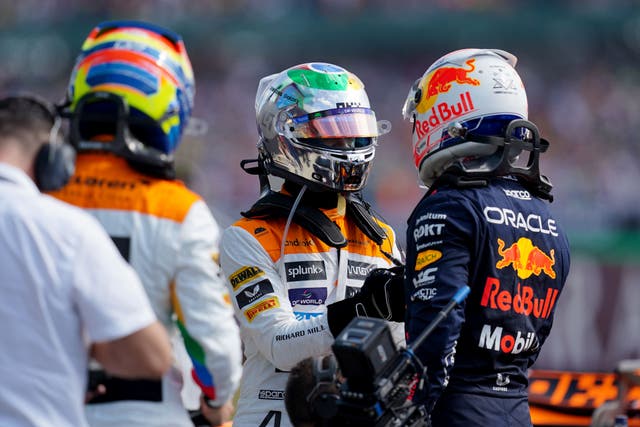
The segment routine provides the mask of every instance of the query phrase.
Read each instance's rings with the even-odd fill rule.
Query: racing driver
[[[472,289],[466,300],[452,311],[415,352],[427,368],[427,385],[414,396],[414,402],[424,404],[434,427],[481,426],[531,426],[527,396],[527,370],[535,361],[550,331],[557,303],[569,271],[569,245],[563,229],[548,209],[548,202],[552,201],[550,181],[539,172],[539,155],[547,150],[549,143],[540,137],[537,127],[529,121],[525,89],[515,68],[516,58],[507,52],[490,49],[465,49],[450,53],[437,60],[412,87],[403,108],[403,115],[413,123],[413,153],[420,180],[429,190],[410,216],[407,232],[407,259],[405,283],[408,343],[412,343],[458,290],[467,285]]]
[[[394,231],[376,217],[361,196],[374,155],[377,137],[389,127],[383,122],[377,122],[362,83],[355,75],[339,66],[326,63],[305,63],[264,78],[260,81],[255,104],[259,136],[257,165],[244,161],[243,166],[247,172],[259,175],[262,186],[261,198],[234,224],[225,230],[221,242],[221,264],[233,295],[232,300],[240,326],[246,359],[234,427],[291,427],[284,405],[284,393],[289,369],[306,357],[328,354],[335,335],[356,315],[370,316],[403,321],[404,303],[401,268],[388,269],[400,263],[401,254],[396,246]],[[271,190],[271,177],[285,179],[280,191]],[[402,325],[395,324],[398,341],[403,339]],[[393,290],[385,286],[394,283]]]

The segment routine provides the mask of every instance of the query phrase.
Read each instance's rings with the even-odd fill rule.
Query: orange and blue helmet
[[[116,127],[108,119],[118,116],[117,109],[111,101],[115,99],[124,106],[126,123],[130,137],[142,143],[146,148],[135,154],[157,156],[171,161],[191,115],[195,90],[195,85],[192,67],[182,38],[171,31],[149,23],[134,21],[108,21],[100,24],[93,29],[83,44],[72,73],[68,89],[68,107],[72,117],[76,115],[90,118],[84,120],[80,117],[79,131],[82,140],[100,139],[103,134],[116,135]]]

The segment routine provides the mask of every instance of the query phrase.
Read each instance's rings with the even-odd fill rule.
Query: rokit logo
[[[297,262],[291,262],[285,263],[286,276],[287,282],[294,282],[312,280],[326,280],[326,274],[324,261],[301,261]]]
[[[486,324],[482,328],[478,345],[479,347],[484,348],[498,352],[509,354],[518,354],[530,350],[536,350],[539,345],[538,339],[534,332],[525,332],[517,331],[516,336],[511,335],[504,332],[502,327],[496,327],[494,328]]]
[[[363,262],[348,260],[347,273],[347,279],[364,280],[371,270],[375,268],[375,266],[371,264]]]
[[[288,292],[290,301],[292,306],[299,305],[321,305],[325,302],[327,295],[327,288],[306,288],[304,289],[290,289]]]
[[[415,242],[422,237],[440,236],[445,226],[445,223],[438,223],[434,224],[424,224],[415,228],[413,232]]]
[[[259,390],[259,395],[258,399],[263,400],[284,400],[285,394],[285,392],[281,390],[274,390],[263,389]]]
[[[266,295],[275,292],[270,281],[265,279],[255,284],[248,287],[240,292],[236,297],[238,304],[239,308],[242,308],[254,302],[262,297]]]

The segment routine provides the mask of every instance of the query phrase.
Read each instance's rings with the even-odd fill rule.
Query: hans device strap
[[[301,226],[313,234],[330,247],[341,248],[347,246],[347,241],[337,225],[326,216],[320,209],[303,205],[299,205],[294,213],[293,222]],[[385,232],[375,220],[365,202],[355,196],[348,196],[347,201],[347,215],[366,236],[379,245],[383,242],[387,236]],[[286,217],[289,215],[295,199],[285,194],[270,191],[262,197],[247,211],[241,213],[244,217],[251,218]]]

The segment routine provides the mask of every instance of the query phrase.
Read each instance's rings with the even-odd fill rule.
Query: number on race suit
[[[260,427],[280,427],[281,425],[281,418],[282,414],[281,411],[278,411],[270,410],[259,426]],[[274,422],[273,424],[269,424],[272,419],[273,417]]]

